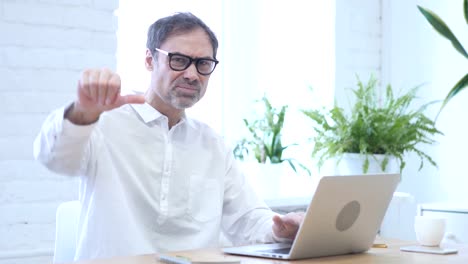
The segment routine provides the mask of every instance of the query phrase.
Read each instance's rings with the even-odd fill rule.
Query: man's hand
[[[289,213],[283,216],[277,215],[273,216],[273,231],[274,235],[278,238],[282,238],[289,239],[293,240],[295,237],[299,228],[302,223],[304,217],[304,213],[300,212],[296,213]]]
[[[78,97],[72,106],[66,111],[65,116],[68,119],[73,123],[81,125],[85,125],[93,123],[97,121],[101,113],[117,108],[125,104],[136,103],[144,104],[145,100],[144,95],[129,95],[121,96],[121,81],[119,75],[107,69],[88,69],[83,72],[79,81],[77,89]]]

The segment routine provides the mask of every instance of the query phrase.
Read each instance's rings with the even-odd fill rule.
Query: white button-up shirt
[[[246,180],[230,149],[226,147],[222,138],[206,125],[198,121],[184,117],[180,122],[169,130],[167,118],[148,104],[125,106],[102,114],[98,122],[85,126],[75,125],[63,118],[64,108],[58,109],[47,118],[34,144],[34,156],[51,170],[58,173],[80,177],[79,197],[82,207],[79,224],[76,260],[151,253],[170,250],[182,250],[206,247],[218,247],[220,231],[235,244],[273,241],[271,217],[275,214],[257,196]]]

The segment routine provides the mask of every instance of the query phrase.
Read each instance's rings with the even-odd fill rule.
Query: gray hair
[[[213,58],[216,59],[216,57],[218,46],[218,41],[215,35],[211,29],[200,19],[191,13],[187,12],[181,13],[176,13],[170,16],[159,19],[150,26],[148,30],[147,47],[151,52],[154,57],[155,53],[155,49],[160,47],[164,41],[165,41],[171,36],[175,34],[186,33],[194,30],[200,28],[204,30],[208,36],[210,40],[213,50]]]

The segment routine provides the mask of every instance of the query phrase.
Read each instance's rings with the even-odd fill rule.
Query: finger
[[[108,89],[108,82],[110,78],[111,74],[109,70],[105,69],[104,69],[100,71],[99,72],[98,83],[97,87],[98,101],[100,105],[104,105],[105,103],[106,98]]]
[[[304,214],[302,213],[297,213],[293,212],[295,213],[289,213],[285,215],[282,219],[284,223],[285,224],[295,226],[299,226],[302,221]]]
[[[115,74],[112,74],[109,80],[108,85],[108,91],[106,100],[105,104],[108,105],[112,105],[115,103],[117,99],[120,95],[121,89],[121,81],[119,75]]]
[[[295,224],[298,226],[300,226],[302,223],[304,219],[305,215],[305,213],[303,212],[297,212],[299,213],[295,213],[294,220]]]
[[[80,80],[78,80],[78,90],[77,88],[78,93],[78,97],[81,101],[81,98],[85,99],[87,101],[91,100],[90,97],[89,90],[87,89],[81,83],[83,82]]]
[[[274,215],[272,218],[273,222],[276,224],[281,224],[283,223],[282,218],[278,215]]]
[[[79,95],[83,95],[84,96],[85,94],[88,99],[90,95],[89,94],[89,89],[87,89],[88,87],[83,85],[82,82],[83,82],[81,78],[78,80],[77,89]]]
[[[79,95],[83,93],[80,92],[82,92],[88,96],[88,99],[91,95],[90,96],[89,83],[89,71],[87,70],[82,73],[78,82],[78,93]]]
[[[88,71],[88,79],[86,80],[91,98],[94,103],[98,103],[98,84],[99,78],[98,71],[93,70],[89,70],[91,71]]]
[[[301,222],[302,222],[302,214],[293,213],[292,214],[288,214],[284,216],[280,216],[276,215],[273,218],[274,225],[273,227],[274,231],[285,237],[294,237],[296,234]]]
[[[145,99],[144,95],[125,95],[120,97],[123,103],[126,104],[143,104],[145,103]]]
[[[283,232],[283,231],[285,228],[283,221],[281,217],[277,215],[276,215],[272,217],[273,223],[273,229],[274,231],[280,233],[278,232]]]

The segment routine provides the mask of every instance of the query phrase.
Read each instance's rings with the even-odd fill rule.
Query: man
[[[275,215],[255,194],[245,179],[233,157],[232,151],[225,146],[221,137],[206,125],[185,116],[185,109],[192,106],[202,98],[205,93],[210,76],[217,64],[216,55],[218,43],[214,34],[201,20],[189,13],[180,13],[155,21],[149,29],[145,64],[152,77],[145,95],[120,95],[120,77],[109,70],[85,70],[79,80],[76,100],[66,108],[58,109],[49,116],[35,142],[34,149],[35,157],[51,170],[57,173],[80,176],[80,200],[82,207],[79,225],[78,245],[75,260],[149,253],[170,250],[181,250],[206,247],[217,247],[220,231],[235,244],[266,242],[285,239],[293,239],[302,220],[302,214]]]

